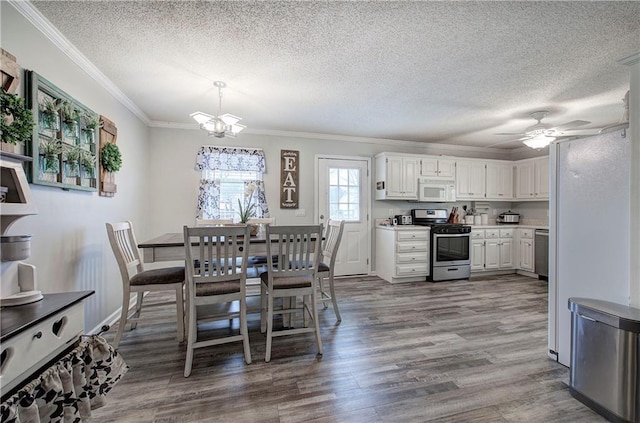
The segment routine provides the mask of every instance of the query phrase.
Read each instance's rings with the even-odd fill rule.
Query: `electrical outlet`
[[[295,216],[298,217],[304,217],[306,216],[306,212],[305,209],[297,209],[295,213]]]
[[[395,215],[394,214],[394,209],[392,208],[391,207],[388,211],[388,215],[391,216]]]

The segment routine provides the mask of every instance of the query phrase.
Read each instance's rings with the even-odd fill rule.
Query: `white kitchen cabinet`
[[[471,266],[471,271],[481,271],[485,270],[489,271],[510,269],[514,269],[513,258],[513,229],[488,229],[484,230],[474,229],[472,231],[471,247],[472,251]]]
[[[376,272],[378,276],[387,281],[392,283],[424,281],[429,274],[429,242],[430,232],[428,227],[377,227],[376,232]]]
[[[534,272],[534,246],[533,239],[534,229],[518,229],[519,249],[519,264],[518,269]]]
[[[485,179],[486,165],[484,161],[458,160],[456,163],[456,195],[457,199],[484,199],[486,190]]]
[[[513,180],[514,166],[510,163],[506,163],[488,162],[486,165],[486,200],[513,200]]]
[[[471,260],[470,271],[480,271],[484,270],[485,256],[484,235],[480,239],[476,239],[472,238],[471,243]]]
[[[516,163],[516,177],[517,181],[516,186],[516,199],[545,200],[549,199],[549,157],[541,157],[543,158],[531,159]]]
[[[455,178],[456,174],[456,161],[451,159],[444,159],[432,157],[424,157],[420,159],[420,176],[437,177],[446,177]]]
[[[411,156],[395,155],[386,153],[376,154],[376,200],[417,200],[417,186],[419,167],[419,160],[417,156]]]
[[[535,161],[535,176],[534,187],[535,189],[534,194],[537,199],[549,199],[549,157],[545,157]]]

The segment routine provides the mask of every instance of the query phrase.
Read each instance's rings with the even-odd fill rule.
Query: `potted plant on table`
[[[255,216],[256,206],[253,202],[254,194],[257,188],[256,184],[248,183],[245,192],[245,197],[248,197],[246,202],[244,203],[238,198],[238,206],[239,222],[243,224],[247,224],[250,219]],[[257,235],[259,227],[260,226],[251,224],[252,225],[248,225],[250,228],[250,234],[253,236]]]

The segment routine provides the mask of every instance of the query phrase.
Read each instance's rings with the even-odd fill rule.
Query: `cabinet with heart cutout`
[[[47,363],[64,353],[75,345],[80,336],[84,331],[84,300],[95,292],[93,291],[78,291],[65,293],[45,294],[43,299],[37,302],[14,307],[7,307],[2,310],[0,349],[0,384],[3,388],[2,397],[4,398],[16,389],[28,382],[31,376]]]

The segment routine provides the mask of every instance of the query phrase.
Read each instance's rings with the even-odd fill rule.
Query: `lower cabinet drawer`
[[[423,231],[398,231],[396,234],[396,241],[400,242],[405,241],[428,241],[430,232],[425,230]]]
[[[48,360],[76,341],[84,329],[84,306],[81,302],[54,315],[8,340],[2,344],[2,364],[0,368],[0,381],[3,386],[3,390],[7,390],[16,385]]]
[[[396,245],[396,252],[398,253],[425,252],[425,257],[428,249],[428,244],[424,242],[397,242]]]
[[[421,274],[428,275],[428,263],[416,263],[414,264],[404,264],[396,266],[396,276],[420,276]]]
[[[396,255],[396,264],[417,263],[428,263],[428,258],[426,252],[421,253],[405,253]]]

